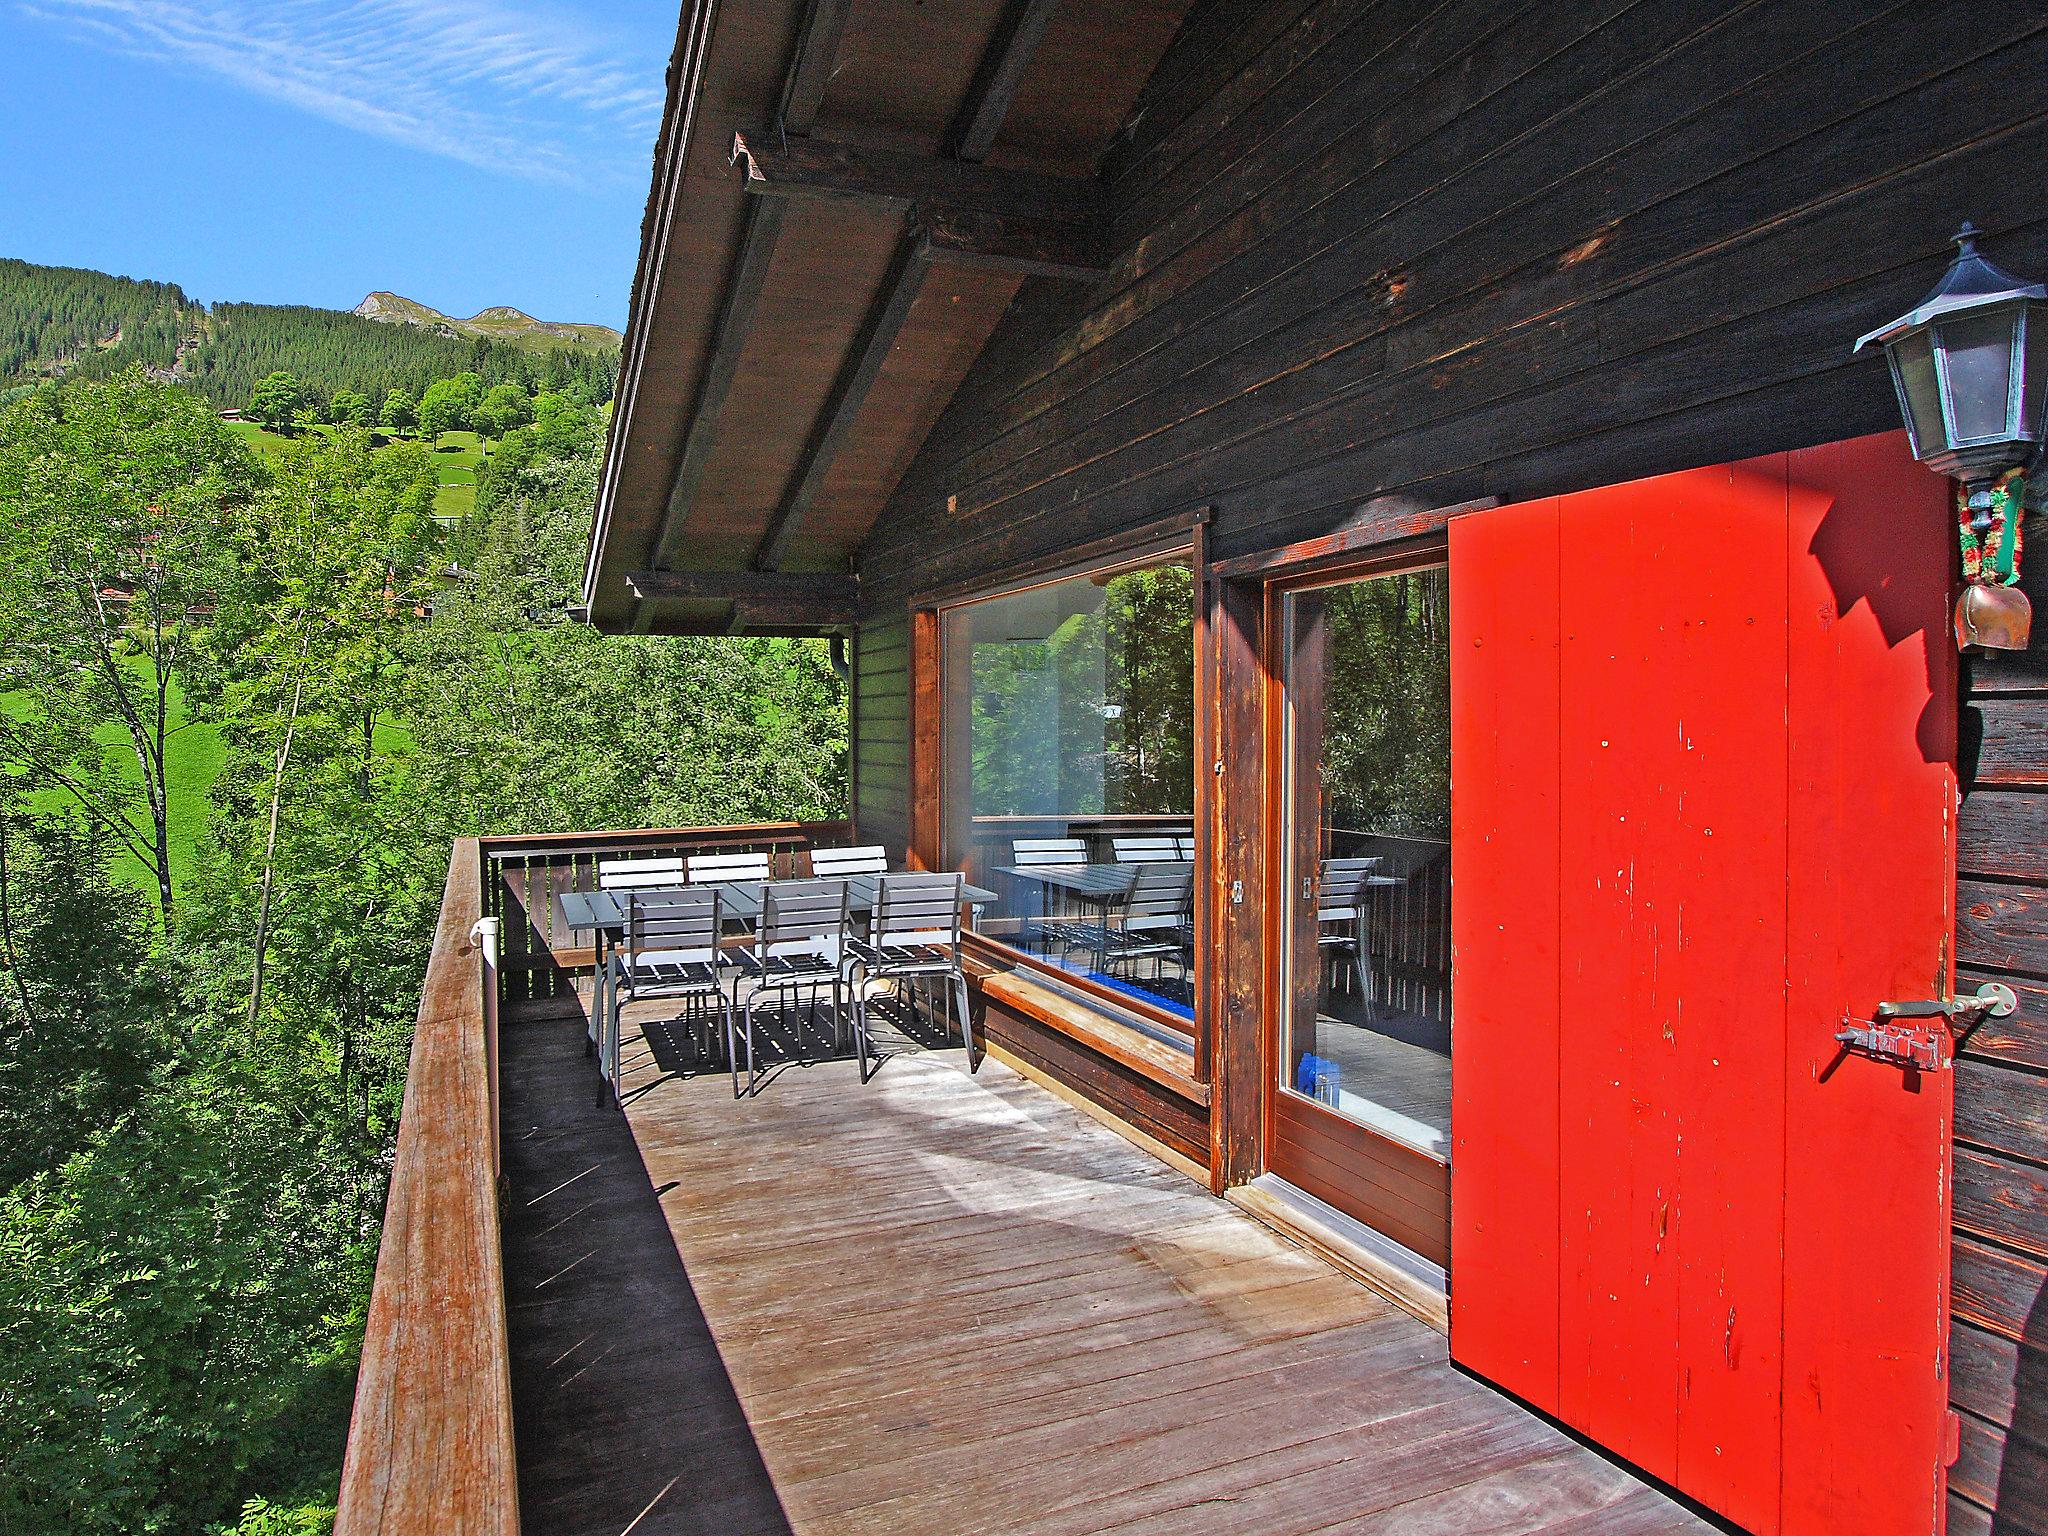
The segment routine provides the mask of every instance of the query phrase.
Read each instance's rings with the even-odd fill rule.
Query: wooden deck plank
[[[845,1060],[781,1070],[757,1097],[735,1102],[723,1073],[697,1069],[628,1018],[623,1113],[600,1108],[575,1024],[522,1025],[507,1033],[508,1259],[523,1502],[536,1528],[573,1535],[680,1531],[1145,1533],[1194,1532],[1705,1530],[1664,1496],[1448,1365],[1443,1338],[996,1062],[970,1078],[959,1049],[904,1050],[865,1088]]]

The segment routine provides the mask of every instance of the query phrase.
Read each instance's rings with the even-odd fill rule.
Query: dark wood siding
[[[853,741],[856,836],[860,842],[882,842],[889,848],[892,863],[902,863],[908,836],[908,623],[901,613],[862,625],[855,647],[856,690],[854,704]]]
[[[901,603],[908,594],[983,579],[1194,505],[1210,505],[1218,559],[1484,495],[1514,501],[1896,428],[1898,416],[1882,366],[1850,355],[1850,339],[1925,292],[1963,215],[1988,228],[1993,256],[2025,273],[2048,269],[2048,212],[2035,171],[2048,149],[2048,11],[2007,0],[1966,7],[1604,0],[1568,5],[1273,0],[1196,6],[1101,166],[1119,208],[1112,275],[1097,287],[1027,283],[901,483],[860,557],[880,686],[862,701],[862,821],[894,840],[904,832]],[[1954,1398],[1964,1411],[1952,1529],[2048,1530],[2048,1029],[2048,664],[2035,657],[1977,666],[1966,695],[1957,944],[1962,984],[2002,974],[2022,990],[2022,1016],[1977,1030],[1958,1063]]]
[[[1992,231],[1991,250],[2018,270],[2048,266],[2048,229],[2031,166],[2048,147],[2048,37],[2040,8],[2009,2],[1943,9],[1606,0],[1564,6],[1286,0],[1283,4],[1201,7],[1170,51],[1103,167],[1121,209],[1112,276],[1094,289],[1028,284],[901,484],[863,554],[865,589],[876,600],[988,572],[1192,504],[1214,505],[1217,556],[1327,531],[1385,492],[1439,504],[1490,493],[1515,500],[1895,427],[1884,369],[1848,353],[1852,337],[1925,291],[1965,211]]]
[[[1967,1036],[1957,1067],[1955,1229],[1953,1257],[1952,1399],[1962,1418],[1962,1453],[1952,1473],[1954,1533],[1982,1530],[1993,1506],[1999,1535],[2048,1533],[2048,646],[2040,639],[2024,657],[1972,662],[1965,671],[1961,765],[1966,791],[1958,820],[1958,963],[1962,991],[1993,978],[2012,984],[2022,1003],[2014,1018],[1986,1021]],[[2038,614],[2048,615],[2048,563],[2040,558],[2048,520],[2032,518],[2025,530],[2037,553],[2026,584]]]

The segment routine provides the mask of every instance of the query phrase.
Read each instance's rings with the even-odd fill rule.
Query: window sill
[[[1192,1055],[1162,1043],[1136,1028],[1118,1022],[1081,999],[1036,980],[1024,968],[1004,969],[989,967],[979,980],[986,997],[1068,1038],[1206,1110],[1211,1101],[1211,1087],[1192,1076]]]

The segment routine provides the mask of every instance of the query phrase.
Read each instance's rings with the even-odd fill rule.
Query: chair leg
[[[955,1005],[959,1014],[960,1026],[971,1075],[979,1072],[980,1059],[976,1052],[970,1013],[969,995],[964,975],[954,972],[952,978],[952,989]]]
[[[869,1059],[871,1047],[866,1014],[866,979],[857,969],[851,980],[853,1025],[860,1081],[864,1086],[870,1078]]]
[[[747,1087],[750,1092],[753,1072],[752,1029],[752,1015],[754,995],[750,993],[741,1008],[743,1042],[747,1059],[748,1081]],[[732,1054],[732,1074],[735,1099],[741,1097],[743,1092],[739,1075],[739,1054],[736,1049]]]

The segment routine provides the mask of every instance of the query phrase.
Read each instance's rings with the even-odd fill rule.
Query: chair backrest
[[[660,960],[678,963],[711,963],[717,959],[721,917],[720,893],[714,891],[678,890],[673,894],[650,900],[630,894],[627,901],[624,961],[630,967],[642,961]]]
[[[695,855],[688,858],[687,865],[688,881],[693,884],[734,881],[769,880],[772,874],[770,853],[764,851]]]
[[[755,937],[755,954],[761,959],[811,952],[836,960],[847,933],[848,887],[842,879],[810,879],[773,882],[764,885],[761,913]]]
[[[1075,837],[1055,838],[1018,838],[1012,840],[1013,862],[1016,867],[1053,866],[1077,866],[1089,863],[1086,839]]]
[[[681,856],[654,857],[599,860],[597,871],[599,889],[632,889],[666,885],[679,886],[685,883],[685,859]]]
[[[1112,843],[1115,859],[1120,863],[1169,862],[1183,861],[1191,855],[1181,852],[1181,839],[1175,836],[1114,837]]]
[[[879,877],[870,922],[870,941],[877,945],[920,945],[958,949],[964,876],[954,873],[893,873]]]
[[[1322,861],[1318,899],[1318,920],[1334,921],[1353,917],[1364,906],[1369,879],[1377,873],[1382,861],[1377,857],[1327,858]]]
[[[1125,930],[1148,930],[1176,926],[1187,917],[1192,902],[1193,870],[1188,864],[1177,861],[1144,863],[1140,866],[1121,905]]]
[[[886,873],[888,868],[886,848],[880,845],[814,849],[811,854],[811,866],[814,875],[821,878],[853,875]]]

